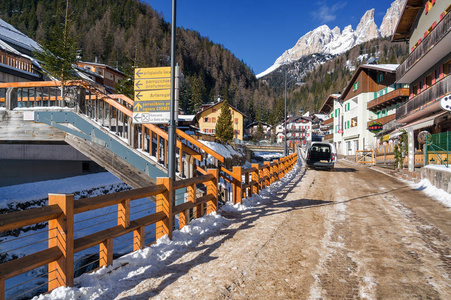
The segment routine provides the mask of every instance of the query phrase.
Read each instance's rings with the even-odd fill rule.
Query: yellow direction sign
[[[142,79],[164,78],[170,78],[171,76],[171,67],[158,67],[156,68],[136,68],[135,71],[135,80]]]
[[[135,92],[135,101],[140,101],[159,100],[170,100],[170,90],[152,90],[148,91],[139,91]]]
[[[160,78],[156,79],[145,79],[139,80],[141,79],[135,79],[135,86],[134,90],[136,91],[149,90],[153,90],[170,89],[171,85],[171,79],[169,78]]]

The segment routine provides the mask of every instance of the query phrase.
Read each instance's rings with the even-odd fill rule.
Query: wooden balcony
[[[324,140],[332,140],[333,138],[333,134],[327,134],[329,135],[325,135],[323,139]]]
[[[323,122],[323,125],[328,125],[333,124],[334,118],[330,118],[326,120]]]
[[[404,117],[416,110],[422,107],[426,107],[445,95],[451,90],[451,76],[447,76],[416,96],[400,107],[396,111],[396,119],[399,120]]]
[[[396,115],[397,114],[393,114],[385,116],[384,117],[369,121],[368,123],[367,121],[367,127],[373,124],[374,123],[379,123],[383,125],[395,119]]]
[[[431,67],[435,61],[439,61],[449,49],[446,40],[449,40],[450,36],[447,36],[451,29],[451,13],[447,13],[444,17],[432,30],[418,45],[409,55],[403,63],[396,69],[396,77],[398,81],[409,83],[413,81],[410,77],[414,76],[417,74],[421,74]],[[412,76],[407,76],[404,80],[400,80],[415,67],[416,70]],[[429,59],[423,59],[428,55]]]
[[[406,100],[409,95],[409,89],[407,88],[400,88],[379,97],[367,103],[367,109],[372,111],[376,111],[381,109]]]

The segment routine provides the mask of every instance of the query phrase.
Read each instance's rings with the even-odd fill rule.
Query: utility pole
[[[175,42],[176,38],[176,0],[172,0],[172,15],[171,38],[171,96],[170,117],[168,129],[168,177],[175,181],[175,150],[176,142],[175,144],[176,134],[176,119],[175,114],[179,112],[177,112],[175,97],[175,55],[176,46]]]
[[[284,113],[285,118],[284,135],[285,135],[284,140],[284,156],[286,156],[288,155],[287,150],[287,72],[285,69],[285,115]]]

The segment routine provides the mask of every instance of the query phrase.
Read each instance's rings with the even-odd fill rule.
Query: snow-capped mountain
[[[274,65],[269,68],[265,71],[257,75],[258,79],[274,71],[282,65],[296,61],[305,56],[316,53],[323,53],[335,55],[343,53],[355,46],[378,37],[384,37],[392,35],[399,19],[405,0],[396,0],[387,11],[383,19],[380,30],[376,25],[374,19],[374,9],[368,10],[361,19],[355,31],[353,30],[351,25],[346,26],[341,33],[339,26],[331,30],[327,25],[323,25],[307,33],[298,40],[294,47],[286,51],[275,61]]]

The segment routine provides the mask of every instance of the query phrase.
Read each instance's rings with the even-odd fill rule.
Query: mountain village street
[[[128,285],[129,289],[114,295],[119,299],[173,299],[181,297],[185,299],[445,299],[451,295],[451,211],[439,202],[393,177],[364,166],[345,160],[340,160],[334,172],[298,169],[293,179],[270,201],[252,209],[239,212],[221,212],[225,217],[233,220],[229,226],[188,250],[183,254],[168,258],[167,266],[161,274],[150,273],[142,277],[138,285]]]

